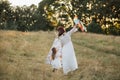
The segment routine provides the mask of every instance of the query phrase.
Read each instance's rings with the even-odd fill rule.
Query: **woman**
[[[58,37],[61,43],[62,49],[62,65],[64,74],[66,75],[68,72],[76,70],[78,67],[77,61],[76,58],[74,49],[71,39],[71,34],[77,31],[77,29],[75,25],[70,31],[66,32],[65,31],[63,27],[58,28]]]

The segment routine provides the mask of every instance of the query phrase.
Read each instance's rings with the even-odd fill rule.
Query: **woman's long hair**
[[[63,27],[59,27],[57,30],[58,32],[58,36],[61,36],[65,31]]]
[[[55,58],[55,54],[56,56],[57,51],[55,47],[53,47],[52,50],[52,60],[56,59]]]

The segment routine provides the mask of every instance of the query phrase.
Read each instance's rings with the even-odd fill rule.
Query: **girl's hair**
[[[61,36],[65,31],[63,27],[59,27],[57,30],[58,32],[58,36]]]
[[[55,58],[55,54],[56,56],[57,51],[55,47],[53,47],[52,50],[52,60],[56,59]]]

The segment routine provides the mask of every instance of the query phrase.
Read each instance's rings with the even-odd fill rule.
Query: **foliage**
[[[116,35],[120,35],[120,26],[118,29],[117,26],[111,26],[108,28],[109,34]]]
[[[10,20],[9,19],[10,13],[9,15],[10,9],[10,4],[7,0],[3,1],[5,0],[1,0],[0,3],[0,29],[6,29],[8,24],[6,23]]]
[[[33,4],[30,6],[23,6],[21,7],[17,6],[15,7],[11,6],[11,2],[10,4],[8,0],[0,0],[0,29],[18,30],[23,31],[42,30],[52,30],[58,26],[60,25],[64,25],[66,29],[74,25],[73,20],[74,14],[77,14],[79,19],[83,22],[84,22],[87,27],[91,22],[93,17],[96,18],[97,24],[100,25],[100,26],[105,34],[112,34],[119,35],[120,22],[119,21],[120,17],[119,12],[119,8],[120,0],[42,0],[39,4],[37,8],[37,6]],[[113,24],[117,22],[117,26],[116,24]],[[95,32],[98,33],[100,32]]]
[[[61,25],[63,25],[67,28],[74,25],[73,24],[73,23],[70,12],[71,12],[72,9],[70,9],[71,5],[71,4],[70,0],[65,1],[67,0],[56,0],[58,1],[55,1],[51,4],[46,4],[44,7],[44,9],[45,15],[44,15],[47,20],[49,23],[49,25],[56,27],[57,27]]]
[[[102,30],[100,26],[96,21],[94,18],[90,24],[89,24],[87,28],[88,32],[98,33],[102,33]]]

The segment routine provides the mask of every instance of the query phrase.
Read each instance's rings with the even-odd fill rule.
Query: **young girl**
[[[53,67],[53,71],[54,73],[57,69],[61,68],[61,58],[59,54],[57,52],[56,48],[54,46],[52,49],[52,54],[50,58],[52,67]]]
[[[56,70],[61,68],[62,67],[61,64],[61,44],[59,39],[57,38],[56,37],[51,48],[48,54],[47,59],[47,63],[51,65],[52,65],[53,69],[53,72]]]

